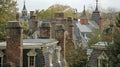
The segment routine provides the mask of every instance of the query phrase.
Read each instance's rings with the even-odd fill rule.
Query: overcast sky
[[[68,5],[72,7],[72,8],[76,8],[78,11],[79,12],[83,11],[83,7],[85,4],[86,8],[87,9],[88,9],[92,6],[93,7],[95,7],[95,4],[96,0],[26,0],[26,7],[28,11],[36,10],[39,9],[39,10],[46,9],[50,6],[54,4],[59,4]],[[114,8],[120,11],[120,0],[98,0],[99,2],[99,7],[103,9],[105,9],[109,7]],[[19,10],[20,12],[23,8],[24,0],[17,0],[17,2]]]

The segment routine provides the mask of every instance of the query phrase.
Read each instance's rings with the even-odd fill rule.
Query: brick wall
[[[20,67],[22,67],[22,62],[23,58],[22,54],[23,56],[22,43],[23,45],[22,40],[22,29],[19,23],[20,22],[14,21],[10,21],[12,22],[8,22],[7,27],[7,44],[6,48],[7,54],[6,53],[7,59],[7,64],[11,66]]]

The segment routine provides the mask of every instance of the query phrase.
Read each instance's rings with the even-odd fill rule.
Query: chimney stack
[[[22,29],[20,23],[17,21],[9,21],[7,25],[7,29],[6,27],[7,31],[6,30],[7,34],[7,42],[6,51],[7,55],[6,53],[7,59],[7,67],[22,67],[23,59],[23,49],[22,45],[23,47],[22,38]]]
[[[61,48],[61,52],[64,57],[65,60],[65,51],[66,53],[65,49],[66,37],[64,26],[63,24],[59,24],[57,26],[56,24],[55,36],[55,40],[56,38],[59,42],[58,45],[61,46],[62,50]]]
[[[72,22],[72,17],[67,17],[67,21],[69,22]]]
[[[40,29],[40,38],[51,38],[51,26],[50,22],[43,22],[42,24],[41,22]]]
[[[19,21],[20,21],[20,14],[18,12],[16,15],[16,20]]]
[[[30,20],[34,14],[34,11],[30,11]]]
[[[69,26],[69,38],[72,42],[73,38],[74,30],[74,26],[75,25],[71,24]]]
[[[34,13],[31,17],[32,23],[31,27],[32,25],[32,29],[37,29],[38,27],[38,20],[36,14]]]
[[[104,29],[103,25],[103,21],[104,22],[102,17],[100,17],[99,19],[99,23],[98,26],[99,24],[99,29],[102,34],[103,31],[103,27]]]
[[[55,17],[54,15],[55,19],[61,20],[64,19],[64,13],[62,12],[59,12],[55,13]]]

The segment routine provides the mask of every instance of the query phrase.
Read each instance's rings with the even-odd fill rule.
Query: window
[[[101,66],[103,67],[107,67],[107,60],[100,60],[102,61]]]
[[[35,67],[36,60],[36,56],[37,54],[34,49],[32,50],[31,50],[27,53],[28,57],[28,67]]]
[[[0,56],[0,67],[3,67],[1,66],[2,64],[2,60],[1,62],[2,58]]]
[[[0,51],[0,67],[3,67],[3,57],[4,55],[2,51]]]
[[[103,51],[98,58],[98,67],[108,67],[108,59],[109,59],[105,52]]]
[[[34,56],[29,56],[30,62],[30,67],[34,66],[34,65],[35,60],[34,62],[35,58]]]
[[[99,59],[98,62],[99,66],[98,64],[98,67],[108,67],[108,61],[105,59]]]

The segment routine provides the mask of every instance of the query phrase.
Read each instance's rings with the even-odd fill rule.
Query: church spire
[[[84,8],[81,18],[86,18],[87,20],[87,17],[85,9],[85,5],[84,4]]]
[[[95,11],[98,11],[98,0],[96,0],[96,7]]]
[[[23,11],[24,10],[28,10],[26,9],[25,0],[24,1]]]
[[[100,15],[100,13],[98,9],[98,0],[96,0],[96,8],[94,12],[93,11],[91,20],[94,21],[99,25]]]
[[[84,6],[84,13],[85,11],[85,4]]]
[[[27,16],[27,11],[25,3],[25,0],[24,1],[24,3],[22,12],[22,16],[25,20]]]
[[[82,14],[80,18],[80,23],[83,24],[88,24],[88,20],[85,9],[85,5],[84,4],[84,9]]]

